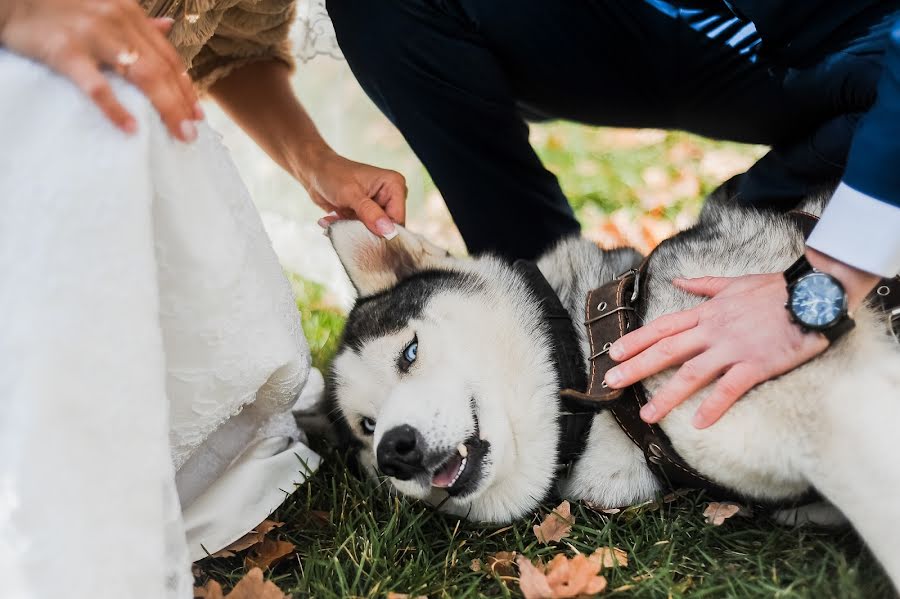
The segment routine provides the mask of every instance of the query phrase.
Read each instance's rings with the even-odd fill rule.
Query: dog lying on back
[[[653,498],[662,488],[639,449],[606,411],[596,414],[586,430],[586,445],[571,467],[560,473],[560,388],[549,331],[539,301],[519,271],[497,258],[457,259],[405,229],[391,242],[374,236],[358,222],[338,222],[327,233],[358,294],[329,376],[329,392],[340,420],[357,444],[362,465],[387,477],[399,492],[437,504],[448,512],[482,521],[502,523],[531,513],[551,492],[609,507],[627,506]],[[696,430],[690,419],[708,389],[696,394],[659,423],[679,455],[703,476],[749,500],[772,502],[795,499],[814,489],[851,521],[897,584],[900,579],[900,472],[891,443],[900,417],[900,351],[884,330],[883,318],[867,307],[854,313],[856,327],[817,358],[784,375],[756,387],[709,429]],[[799,225],[786,215],[745,211],[725,203],[709,203],[697,225],[660,244],[648,261],[640,310],[644,322],[697,305],[702,299],[673,288],[671,279],[784,271],[803,251],[804,241]],[[536,264],[577,326],[584,369],[588,369],[588,340],[583,326],[586,294],[638,264],[643,258],[629,249],[601,250],[588,240],[571,237],[541,257]],[[776,518],[828,520],[831,513],[826,502],[805,512],[778,512]],[[674,372],[668,371],[642,382],[649,396]],[[809,204],[806,211],[820,213],[821,205]]]

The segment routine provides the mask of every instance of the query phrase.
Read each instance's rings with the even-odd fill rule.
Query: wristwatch
[[[785,305],[795,323],[808,332],[821,332],[831,343],[853,328],[855,324],[848,312],[848,301],[846,292],[842,284],[833,276],[817,270],[810,265],[805,256],[802,256],[784,272],[788,293],[788,300]]]

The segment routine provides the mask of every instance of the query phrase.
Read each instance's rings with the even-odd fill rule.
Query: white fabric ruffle
[[[255,209],[216,133],[202,125],[198,142],[185,145],[170,138],[152,106],[137,90],[114,78],[114,92],[137,119],[139,130],[133,137],[120,133],[69,81],[32,62],[0,50],[0,302],[0,576],[3,598],[191,597],[190,561],[223,547],[257,524],[318,466],[319,457],[306,447],[289,411],[308,376],[309,357],[293,298]]]
[[[299,0],[297,4],[297,15],[291,30],[291,41],[294,55],[304,62],[308,61],[318,56],[327,56],[337,59],[343,59],[343,55],[339,47],[333,25],[327,12],[325,0]]]

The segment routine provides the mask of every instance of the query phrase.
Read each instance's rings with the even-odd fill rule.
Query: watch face
[[[846,296],[842,286],[830,275],[816,272],[802,277],[793,287],[790,298],[790,305],[792,313],[803,324],[812,328],[822,329],[833,325],[845,313]]]

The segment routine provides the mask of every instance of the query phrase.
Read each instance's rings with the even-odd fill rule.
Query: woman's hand
[[[310,170],[311,174],[307,183],[307,187],[313,202],[330,213],[318,221],[321,226],[326,226],[335,220],[350,218],[356,218],[363,222],[373,233],[391,240],[396,234],[394,223],[404,224],[405,219],[405,206],[407,191],[404,177],[396,172],[352,161],[330,152],[326,158],[317,162]]]
[[[705,398],[694,417],[694,425],[699,428],[709,427],[742,396],[756,385],[793,369],[824,351],[829,343],[822,334],[805,332],[792,321],[784,305],[787,298],[786,284],[782,272],[729,278],[706,277],[697,279],[676,279],[672,284],[691,293],[712,298],[692,309],[663,316],[618,340],[610,349],[610,357],[622,363],[606,373],[605,379],[609,387],[622,388],[669,368],[678,367],[677,371],[641,410],[641,419],[654,424],[697,391],[716,381],[711,393]],[[879,277],[849,267],[808,248],[807,257],[814,266],[837,277],[847,290],[850,309],[857,307]]]
[[[130,133],[136,130],[136,121],[117,100],[102,69],[110,66],[143,91],[159,112],[172,135],[183,141],[191,141],[198,135],[193,121],[203,117],[193,86],[177,53],[165,36],[173,23],[169,19],[149,19],[135,0],[1,0],[0,5],[0,44],[15,52],[42,62],[74,82],[106,115],[118,128]]]

